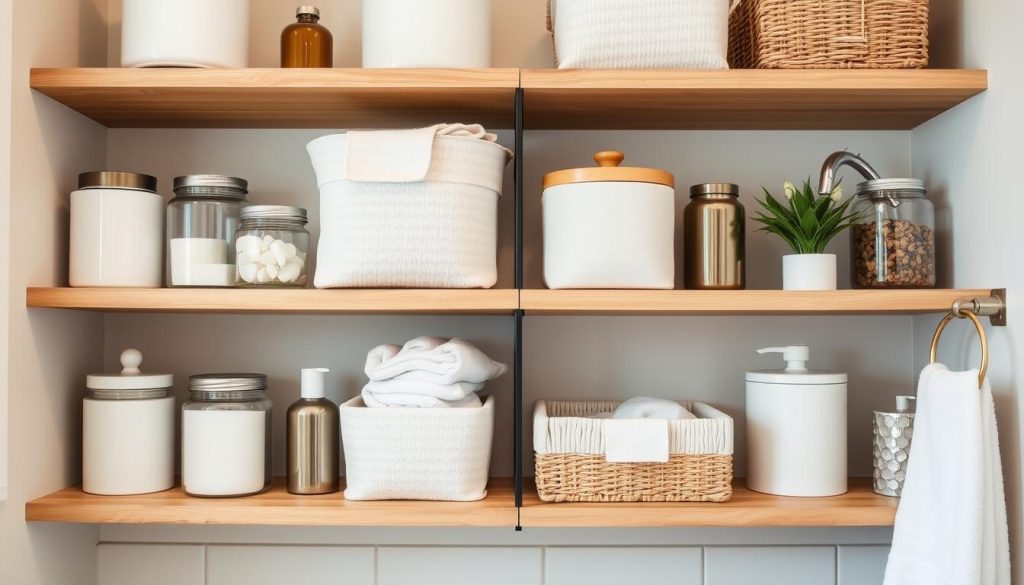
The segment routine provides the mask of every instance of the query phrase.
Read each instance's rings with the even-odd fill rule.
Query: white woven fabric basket
[[[646,0],[631,2],[620,0],[548,0],[549,26],[554,38],[556,66],[561,69],[575,68],[590,69],[606,68],[623,69],[727,69],[729,0]]]
[[[497,280],[497,211],[508,151],[495,142],[451,136],[437,136],[434,140],[428,168],[419,180],[398,182],[350,180],[346,167],[346,133],[317,138],[307,146],[320,187],[321,227],[314,284],[318,288],[357,287],[484,288],[493,287]]]
[[[490,396],[481,408],[367,408],[358,397],[340,405],[341,427],[346,469],[345,498],[351,500],[422,500],[475,501],[485,498],[491,452],[494,415],[494,399]]]

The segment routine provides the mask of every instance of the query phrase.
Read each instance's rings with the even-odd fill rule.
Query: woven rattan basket
[[[741,0],[730,16],[729,37],[729,65],[734,68],[772,68],[795,69],[818,68],[920,68],[928,65],[928,0]]]
[[[594,402],[540,401],[535,405],[534,418],[535,478],[538,495],[543,502],[680,502],[687,501],[724,502],[732,497],[733,420],[729,416],[702,402],[681,402],[697,419],[669,421],[669,461],[665,463],[608,463],[604,456],[603,419],[589,418],[598,413],[614,411],[620,402]]]

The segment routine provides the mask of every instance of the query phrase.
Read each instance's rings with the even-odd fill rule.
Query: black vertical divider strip
[[[514,315],[514,365],[513,369],[514,385],[514,445],[515,505],[517,509],[517,522],[515,530],[520,532],[519,511],[522,505],[523,485],[523,459],[522,432],[523,428],[522,389],[522,342],[523,310],[517,309]],[[523,289],[523,212],[524,206],[523,183],[523,150],[524,132],[523,89],[518,87],[515,91],[515,132],[514,163],[515,215],[515,285],[517,290]]]

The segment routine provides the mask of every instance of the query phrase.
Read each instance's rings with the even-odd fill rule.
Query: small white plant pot
[[[835,290],[837,286],[837,258],[835,254],[792,254],[783,256],[783,290]]]

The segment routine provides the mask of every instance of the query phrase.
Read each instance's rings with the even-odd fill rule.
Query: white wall
[[[8,499],[0,505],[0,583],[16,585],[95,583],[97,527],[87,526],[27,525],[24,520],[24,502],[79,481],[80,393],[84,374],[101,366],[103,322],[99,316],[66,312],[29,311],[24,307],[26,285],[66,284],[67,198],[79,172],[104,166],[105,129],[28,88],[30,66],[102,65],[105,61],[106,29],[106,1],[24,0],[13,3],[14,28],[12,41],[12,126],[9,133],[14,146],[10,166],[10,225],[2,247],[10,263],[10,278],[2,295],[10,321],[6,345],[10,445]],[[5,13],[10,10],[11,3],[0,3]]]
[[[0,5],[0,233],[8,233],[10,212],[11,112],[11,75],[12,25],[13,9],[10,0],[1,0]],[[0,354],[0,502],[6,500],[8,479],[7,465],[8,457],[7,369],[8,359],[7,352],[3,350]],[[10,263],[6,245],[0,255],[0,337],[4,342],[5,347],[9,345],[8,331],[9,267]]]
[[[1020,30],[1018,25],[1024,18],[1024,4],[1016,0],[947,0],[933,4],[933,39],[946,39],[936,49],[937,66],[985,68],[989,71],[989,91],[911,133],[914,175],[926,179],[939,212],[939,248],[942,285],[965,287],[1008,288],[1008,327],[987,329],[992,351],[989,375],[995,395],[1010,522],[1015,582],[1021,582],[1024,557],[1024,523],[1022,500],[1024,473],[1021,462],[1022,421],[1024,410],[1019,394],[1024,386],[1020,312],[1024,298],[1024,272],[1021,268],[1021,219],[1024,215],[1024,200],[1017,185],[1020,166],[1019,156],[1024,126],[1024,69],[1020,64]],[[980,350],[974,330],[967,322],[952,323],[942,339],[941,360],[954,368],[977,368]],[[920,367],[927,358],[927,350],[937,317],[915,317],[915,351]]]

